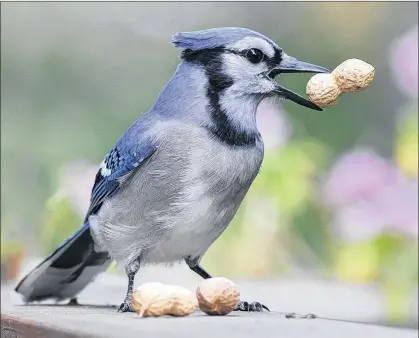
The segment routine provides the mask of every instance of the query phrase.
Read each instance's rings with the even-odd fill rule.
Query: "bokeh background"
[[[277,112],[263,108],[258,115],[258,123],[266,144],[266,154],[262,169],[233,223],[207,253],[202,263],[214,274],[234,277],[263,278],[290,276],[316,276],[346,283],[376,285],[384,295],[388,322],[404,325],[409,317],[409,302],[418,294],[418,4],[397,2],[375,3],[338,2],[298,3],[93,3],[9,3],[1,5],[1,237],[2,279],[13,278],[23,256],[42,256],[50,252],[79,226],[89,203],[89,196],[98,165],[120,135],[141,113],[150,109],[160,90],[173,73],[179,60],[179,52],[169,44],[172,33],[221,26],[243,26],[259,31],[272,38],[290,55],[332,69],[344,60],[354,57],[367,61],[377,68],[373,85],[363,92],[343,96],[335,106],[322,112],[311,111],[292,103],[284,103]],[[288,75],[279,80],[288,87],[303,94],[309,75]]]

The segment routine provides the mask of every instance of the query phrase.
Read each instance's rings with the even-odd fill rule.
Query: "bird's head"
[[[274,42],[260,33],[244,28],[234,28],[226,27],[190,32],[177,33],[173,36],[172,43],[177,47],[183,49],[182,60],[199,64],[204,68],[212,91],[220,93],[226,89],[237,94],[254,95],[261,99],[271,96],[275,96],[287,99],[306,107],[317,110],[322,110],[318,106],[301,96],[279,85],[274,79],[279,75],[285,73],[321,73],[330,72],[326,68],[300,61],[288,55]]]

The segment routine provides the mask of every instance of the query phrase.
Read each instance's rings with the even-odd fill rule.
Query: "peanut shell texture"
[[[181,316],[186,316],[196,311],[198,307],[198,303],[195,295],[190,291],[180,286],[168,285],[156,282],[151,282],[140,285],[133,294],[132,303],[134,309],[140,317],[156,317],[164,315]]]
[[[200,310],[210,315],[226,315],[234,310],[239,302],[240,298],[240,293],[237,286],[231,281],[226,278],[220,277],[216,277],[203,280],[197,289],[196,294]]]
[[[333,106],[343,93],[352,93],[361,91],[367,88],[373,80],[375,75],[375,68],[370,64],[359,59],[348,59],[333,70],[331,74],[316,74],[307,82],[306,93],[310,100],[322,108]]]
[[[333,106],[337,101],[340,95],[341,95],[341,91],[334,77],[330,74],[325,73],[323,74],[317,74],[312,77],[307,84],[306,93],[310,100],[317,105],[322,108]]]
[[[342,92],[347,93],[354,92],[358,92],[363,90],[369,86],[373,79],[375,74],[375,68],[368,63],[358,59],[348,59],[342,63],[332,71],[332,74],[335,78],[338,85]]]

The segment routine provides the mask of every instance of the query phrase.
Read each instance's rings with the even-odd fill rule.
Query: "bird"
[[[205,253],[229,225],[260,170],[264,154],[263,140],[256,123],[257,108],[262,101],[274,98],[292,101],[307,108],[319,111],[323,110],[302,96],[280,85],[276,80],[279,75],[287,73],[329,73],[326,68],[298,60],[288,55],[273,40],[251,29],[236,27],[220,27],[173,34],[171,44],[180,50],[180,60],[174,73],[163,88],[149,111],[141,114],[116,142],[99,166],[92,189],[90,203],[82,226],[22,279],[14,289],[27,303],[52,299],[59,301],[70,299],[70,304],[77,304],[77,295],[114,261],[124,268],[128,281],[126,293],[118,312],[133,312],[132,299],[134,278],[142,266],[186,262],[189,268],[204,279],[213,277],[200,264]],[[265,304],[240,300],[235,310],[263,312],[270,309]]]

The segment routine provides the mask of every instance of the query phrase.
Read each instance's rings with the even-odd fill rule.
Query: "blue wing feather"
[[[148,143],[144,144],[125,144],[121,145],[122,142],[118,142],[106,156],[96,176],[96,179],[92,190],[91,203],[86,218],[90,215],[97,212],[104,201],[115,193],[118,189],[120,185],[120,179],[131,173],[132,171],[151,156],[156,151],[157,147]]]

